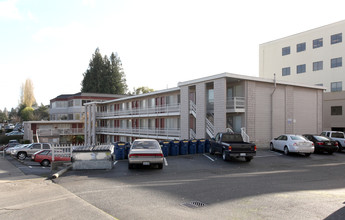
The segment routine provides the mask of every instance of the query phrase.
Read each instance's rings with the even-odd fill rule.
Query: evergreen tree
[[[82,88],[81,87],[81,92],[101,93],[114,94],[125,94],[127,87],[126,82],[125,75],[122,69],[122,65],[119,57],[118,57],[112,53],[109,60],[107,56],[102,57],[101,53],[100,53],[98,47],[90,60],[89,67],[83,75],[84,77],[81,84]]]

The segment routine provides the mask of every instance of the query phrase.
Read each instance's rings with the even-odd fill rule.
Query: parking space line
[[[119,161],[116,161],[112,164],[115,166],[118,162]]]
[[[208,156],[209,155],[204,154],[203,155],[209,159],[214,162],[215,160]]]
[[[168,163],[165,157],[163,159],[166,167],[167,165],[168,167]]]
[[[28,166],[28,167],[32,169],[32,166]]]

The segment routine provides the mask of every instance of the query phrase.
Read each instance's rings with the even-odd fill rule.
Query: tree
[[[0,122],[4,122],[8,120],[8,118],[5,112],[6,108],[5,108],[4,112],[0,110]]]
[[[40,106],[36,109],[34,110],[33,115],[34,120],[49,120],[49,110],[48,106],[44,106],[41,102],[41,106]]]
[[[134,87],[134,92],[132,92],[136,95],[142,94],[149,93],[154,91],[155,90],[148,87],[143,86],[135,89]]]
[[[23,121],[30,121],[34,119],[34,109],[31,107],[25,107],[20,113],[21,117]]]
[[[22,104],[26,106],[27,107],[32,107],[36,102],[34,95],[34,89],[32,81],[30,79],[26,79],[25,84],[21,86],[21,91],[20,104]]]
[[[122,68],[122,64],[119,57],[113,53],[111,55],[109,60],[107,56],[102,57],[102,56],[98,48],[97,48],[90,61],[89,66],[85,73],[83,73],[84,78],[81,83],[82,89],[81,87],[81,92],[101,93],[112,94],[124,94],[127,90],[127,86],[126,82],[125,75]]]

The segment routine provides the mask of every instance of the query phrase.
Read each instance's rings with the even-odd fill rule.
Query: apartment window
[[[331,68],[341,67],[342,65],[342,57],[338,57],[340,58],[335,58],[331,59]]]
[[[297,52],[301,52],[306,50],[306,43],[305,42],[303,43],[297,44]]]
[[[323,69],[323,61],[319,61],[317,62],[313,62],[313,71],[323,70],[321,69]]]
[[[313,46],[314,50],[316,48],[318,48],[323,46],[323,38],[321,38],[313,40]]]
[[[342,33],[338,33],[338,34],[331,35],[331,44],[341,43],[342,41]]]
[[[323,86],[323,83],[318,83],[320,84],[314,84],[317,86]]]
[[[291,46],[282,48],[282,56],[284,56],[290,54],[290,47]]]
[[[342,82],[332,82],[331,85],[331,92],[343,91],[342,90]]]
[[[282,76],[285,76],[290,75],[290,67],[284,67],[286,68],[282,68]]]
[[[331,106],[331,115],[342,115],[342,106]]]
[[[297,74],[304,73],[306,72],[306,64],[301,64],[303,65],[297,65]]]

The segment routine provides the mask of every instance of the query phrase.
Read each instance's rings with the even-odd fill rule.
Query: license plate
[[[143,162],[143,165],[150,165],[150,162]]]
[[[240,153],[240,156],[246,156],[246,153]]]

